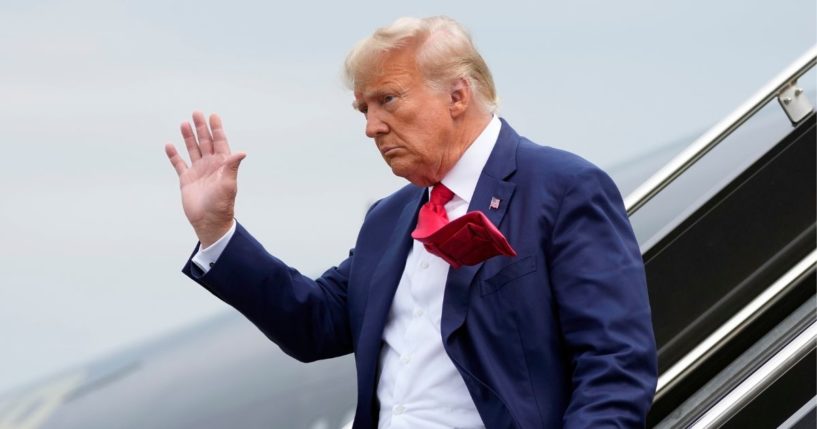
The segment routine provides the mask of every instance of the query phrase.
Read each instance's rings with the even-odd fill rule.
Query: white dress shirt
[[[236,229],[236,222],[234,220],[229,230],[218,240],[206,248],[202,248],[193,256],[192,261],[194,263],[206,274],[212,266],[213,266],[225,248]]]
[[[441,333],[442,304],[449,266],[443,259],[429,253],[420,242],[414,240],[385,325],[380,360],[380,375],[377,394],[380,405],[379,428],[483,428],[484,426],[462,378],[443,348]],[[449,220],[453,220],[465,214],[472,198],[478,179],[497,140],[502,125],[495,115],[442,181],[455,195],[445,206]],[[227,234],[206,249],[201,249],[193,258],[193,262],[206,273],[215,262],[234,232],[235,224]]]
[[[441,333],[442,304],[447,277],[450,266],[441,258],[428,252],[420,242],[415,240],[411,249],[389,313],[383,336],[384,342],[380,359],[380,377],[377,393],[380,404],[379,428],[483,428],[484,426],[461,376],[443,348]],[[453,220],[465,214],[472,198],[477,182],[498,137],[501,125],[495,116],[485,129],[470,146],[450,172],[441,180],[454,194],[454,198],[444,206],[449,220]]]

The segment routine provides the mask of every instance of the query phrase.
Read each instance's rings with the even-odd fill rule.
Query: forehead
[[[358,77],[354,93],[356,98],[367,98],[391,87],[407,87],[421,80],[421,73],[417,65],[416,56],[416,49],[405,47],[382,54],[374,60],[372,65],[367,68],[367,73]]]

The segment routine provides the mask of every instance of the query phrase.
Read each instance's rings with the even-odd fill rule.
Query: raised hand
[[[189,122],[182,123],[181,131],[191,162],[190,168],[177,151],[174,145],[169,143],[165,147],[166,154],[179,177],[184,213],[193,227],[203,248],[210,245],[224,235],[232,225],[234,214],[234,204],[237,191],[237,173],[240,162],[247,154],[239,152],[231,155],[220,117],[216,114],[210,115],[209,126],[202,112],[194,112],[192,116],[195,127],[195,134]]]

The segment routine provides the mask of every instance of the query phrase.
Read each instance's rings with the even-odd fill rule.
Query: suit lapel
[[[509,181],[504,180],[516,170],[516,151],[519,137],[503,119],[502,126],[496,143],[477,183],[468,211],[477,210],[483,212],[494,225],[499,228],[510,204],[516,185]],[[470,290],[474,278],[484,263],[480,263],[473,266],[464,266],[458,269],[449,269],[443,304],[443,311],[441,323],[441,332],[445,343],[449,345],[452,334],[464,324],[469,305]],[[498,207],[490,208],[493,200],[498,200]]]
[[[360,386],[369,386],[360,390],[362,403],[371,404],[376,387],[375,381],[382,341],[383,329],[412,244],[410,233],[416,225],[417,214],[421,205],[427,200],[426,188],[417,188],[414,194],[410,197],[397,222],[383,255],[372,275],[356,355]],[[514,192],[515,184],[504,180],[516,170],[516,150],[519,138],[503,119],[502,127],[496,144],[481,174],[468,210],[480,210],[499,228]],[[443,338],[448,345],[449,338],[464,322],[468,307],[471,283],[483,264],[449,270],[444,297],[441,328]],[[492,198],[500,199],[499,206],[495,209],[490,208]]]
[[[413,196],[409,200],[399,217],[380,261],[375,268],[371,277],[365,310],[359,338],[360,342],[356,355],[359,362],[358,368],[365,368],[366,372],[362,376],[360,381],[362,386],[374,386],[376,372],[382,341],[382,335],[388,313],[405,266],[406,260],[413,241],[410,235],[416,224],[417,213],[420,207],[426,200],[427,195],[426,188],[417,188]],[[375,390],[365,392],[369,397],[363,400],[370,401]]]

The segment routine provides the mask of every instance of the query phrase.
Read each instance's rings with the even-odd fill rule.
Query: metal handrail
[[[791,84],[817,64],[817,44],[785,69],[729,115],[696,140],[646,181],[627,196],[624,200],[628,215],[632,215],[694,164],[777,96],[779,92]]]
[[[817,395],[807,402],[799,409],[794,413],[786,420],[778,426],[778,429],[792,429],[810,412],[817,407]]]
[[[726,322],[666,371],[658,378],[655,398],[660,398],[671,385],[698,363],[700,359],[724,341],[732,336],[743,326],[760,310],[765,307],[795,282],[817,266],[817,250],[814,250],[804,258]]]
[[[776,379],[795,363],[801,359],[812,349],[817,338],[817,325],[813,323],[802,332],[734,389],[728,393],[725,397],[711,408],[693,424],[690,428],[707,428],[720,426],[738,410],[742,408],[760,392]]]

